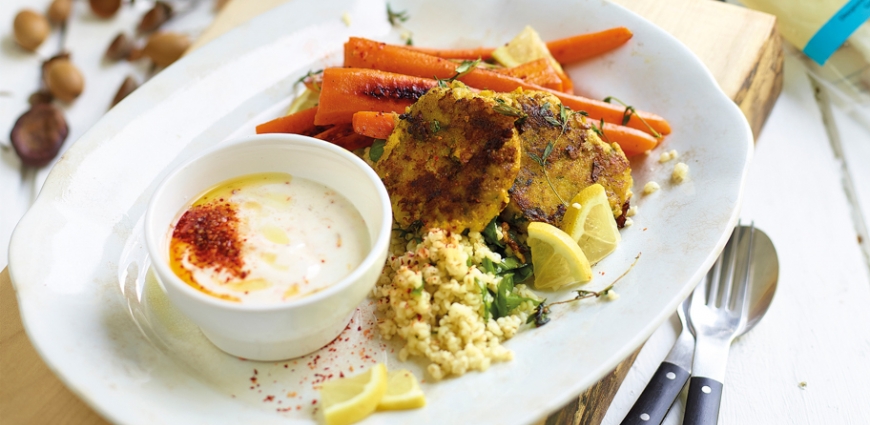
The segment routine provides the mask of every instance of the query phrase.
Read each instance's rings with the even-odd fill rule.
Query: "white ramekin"
[[[241,138],[186,163],[175,170],[160,183],[148,206],[145,224],[147,247],[160,284],[174,306],[200,327],[205,336],[220,349],[232,355],[252,360],[273,361],[302,356],[323,347],[340,334],[358,305],[373,287],[384,265],[388,250],[392,220],[390,203],[387,192],[380,179],[365,162],[344,149],[310,137],[286,134],[268,134]],[[183,211],[197,196],[216,184],[234,177],[261,172],[284,172],[321,183],[335,190],[347,198],[361,214],[365,221],[371,243],[371,250],[360,265],[342,280],[310,296],[271,305],[249,305],[218,299],[194,289],[174,274],[169,265],[169,245],[172,227]]]

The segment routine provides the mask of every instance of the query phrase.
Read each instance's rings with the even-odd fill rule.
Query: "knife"
[[[689,296],[676,311],[682,325],[682,329],[674,345],[649,382],[629,412],[623,420],[620,425],[661,424],[667,413],[690,377],[694,348],[694,337],[686,319],[686,312],[689,307]]]

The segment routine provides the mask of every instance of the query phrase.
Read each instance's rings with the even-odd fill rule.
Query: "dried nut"
[[[50,27],[48,20],[41,14],[31,10],[26,9],[19,12],[14,19],[14,37],[17,43],[23,48],[31,51],[35,51],[49,35]]]
[[[138,87],[138,83],[136,81],[132,76],[128,76],[122,83],[117,92],[112,102],[110,107],[113,107],[131,93]]]
[[[13,127],[10,136],[13,147],[24,164],[31,166],[38,167],[48,164],[58,153],[68,134],[68,127],[61,111],[50,103],[36,105],[19,117]]]
[[[42,79],[45,84],[47,84],[46,75],[47,75],[47,71],[50,65],[53,62],[57,60],[69,60],[71,55],[67,52],[62,52],[48,59],[42,63],[41,70]]]
[[[140,33],[144,33],[151,32],[157,29],[165,22],[172,17],[173,11],[171,5],[161,1],[157,1],[151,9],[144,15],[137,27],[137,31]]]
[[[168,66],[180,58],[183,54],[190,46],[191,42],[186,35],[169,32],[160,32],[152,35],[148,40],[143,50],[144,55],[150,58],[157,66],[164,67]]]
[[[108,18],[113,16],[120,8],[121,4],[121,0],[89,0],[89,4],[93,12],[98,16],[102,18]]]
[[[127,60],[131,62],[134,61],[141,59],[144,55],[143,50],[135,47],[133,47],[130,53],[127,57]]]
[[[123,33],[119,33],[113,40],[105,52],[105,57],[111,60],[120,60],[128,58],[133,48],[133,41]]]
[[[40,90],[30,95],[28,99],[28,103],[32,106],[39,104],[47,103],[51,103],[54,98],[51,93],[44,90]]]
[[[82,93],[84,86],[84,80],[80,71],[67,59],[57,59],[50,62],[45,71],[45,80],[49,90],[55,97],[64,102],[70,103]]]
[[[72,4],[72,0],[53,0],[48,9],[47,14],[49,20],[53,23],[58,24],[62,23],[66,21],[70,13]]]

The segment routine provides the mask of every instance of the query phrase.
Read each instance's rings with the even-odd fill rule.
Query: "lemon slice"
[[[592,277],[591,266],[584,253],[573,239],[563,231],[547,223],[533,222],[528,225],[528,237],[527,242],[531,250],[532,259],[535,277],[535,287],[539,289],[557,289],[565,285],[588,282]]]
[[[492,55],[495,60],[502,65],[509,68],[518,66],[522,64],[542,58],[547,58],[551,64],[560,74],[563,73],[562,67],[553,57],[548,49],[546,44],[532,27],[527,26],[524,30],[505,45],[497,48],[493,51]]]
[[[387,390],[387,371],[385,366],[379,363],[365,372],[354,376],[325,382],[320,390],[324,408],[325,424],[330,425],[348,425],[360,421],[376,410],[379,402]]]
[[[390,371],[388,378],[387,390],[377,407],[380,410],[399,410],[419,408],[425,406],[426,402],[425,396],[418,384],[416,377],[410,372],[406,370]]]
[[[599,184],[594,184],[584,189],[573,198],[563,218],[562,229],[575,240],[586,256],[587,260],[592,264],[597,263],[615,250],[621,240],[621,238],[607,195],[603,186]]]

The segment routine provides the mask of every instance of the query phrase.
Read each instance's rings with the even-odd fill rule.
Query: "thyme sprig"
[[[610,142],[609,138],[606,134],[604,130],[604,122],[603,118],[599,120],[599,125],[596,126],[595,123],[591,123],[592,129],[601,139],[609,144]]]
[[[402,30],[401,37],[405,40],[405,44],[409,46],[413,45],[413,33],[405,28],[402,24],[410,19],[410,17],[406,11],[396,11],[392,10],[391,5],[387,2],[387,18],[392,27]]]
[[[310,70],[303,76],[294,82],[294,87],[300,83],[304,83],[307,79],[315,77],[318,75],[322,74],[324,70],[320,69],[315,71]],[[319,85],[315,83],[315,87],[319,90]]]
[[[588,298],[599,298],[608,295],[617,283],[632,270],[640,258],[642,253],[639,252],[628,269],[619,276],[611,283],[600,291],[579,290],[575,291],[575,297],[570,299],[546,304],[546,299],[541,301],[527,320],[526,323],[534,323],[536,327],[542,326],[550,321],[549,315],[551,307],[556,305],[569,303]]]
[[[633,106],[629,105],[617,98],[613,96],[608,96],[602,100],[607,103],[611,103],[611,101],[615,101],[626,108],[623,113],[622,122],[623,126],[627,124],[630,120],[632,116],[636,116],[650,131],[655,138],[660,138],[663,136],[651,127],[643,117],[638,114],[636,110]]]
[[[455,71],[455,75],[447,79],[442,79],[435,77],[436,80],[439,87],[446,88],[451,83],[457,79],[462,77],[466,75],[475,69],[481,62],[481,58],[474,60],[464,60],[456,67]]]
[[[549,102],[545,102],[541,108],[541,114],[548,123],[554,126],[561,127],[560,132],[556,139],[548,143],[544,150],[543,154],[539,156],[531,152],[527,151],[527,155],[534,161],[540,165],[543,170],[545,178],[551,189],[563,205],[567,206],[568,204],[561,196],[555,188],[550,179],[546,166],[548,158],[565,132],[570,118],[576,113],[561,103],[559,105],[559,118],[546,114],[550,110],[550,106]]]

